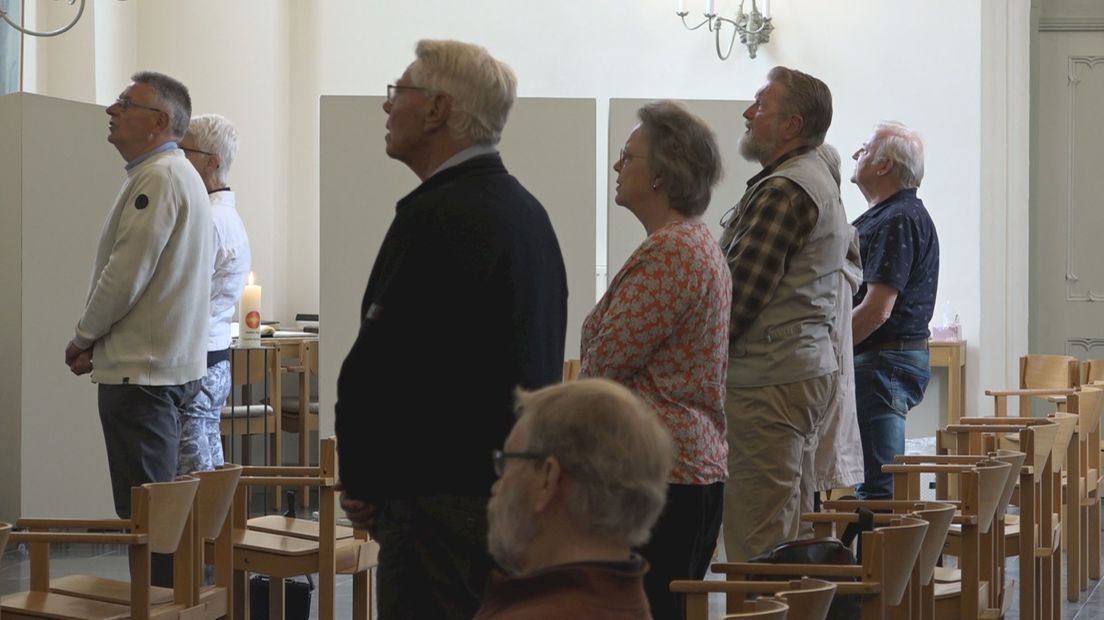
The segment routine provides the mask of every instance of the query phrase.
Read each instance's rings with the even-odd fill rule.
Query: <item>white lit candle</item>
[[[677,12],[678,14],[685,13],[685,0],[678,0],[677,5]]]
[[[707,0],[705,14],[708,15],[715,15],[715,0]]]
[[[770,18],[770,0],[764,0],[764,5],[763,14],[764,18]]]
[[[239,313],[239,319],[241,323],[239,337],[239,345],[249,348],[260,346],[261,313],[260,312],[262,287],[254,284],[254,273],[250,272],[247,285],[244,289],[240,302]]]

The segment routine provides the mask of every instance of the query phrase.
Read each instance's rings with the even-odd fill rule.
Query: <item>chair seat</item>
[[[248,529],[272,534],[285,535],[308,540],[317,541],[319,536],[319,526],[318,521],[273,515],[250,518],[247,522]],[[341,526],[336,526],[336,536],[338,540],[352,538],[354,533],[352,528]]]
[[[50,592],[60,594],[122,605],[129,605],[130,599],[130,583],[128,582],[87,575],[72,575],[50,580]],[[151,605],[161,605],[173,602],[173,589],[164,587],[150,586],[150,599]]]
[[[126,606],[61,594],[31,591],[5,596],[0,602],[0,608],[5,616],[10,614],[14,616],[25,614],[57,620],[126,620],[131,618],[131,609]],[[163,618],[178,618],[185,607],[181,605],[166,605],[153,608],[150,616],[151,620]]]
[[[234,531],[235,568],[268,574],[279,577],[285,577],[317,572],[319,545],[317,541],[247,529]],[[349,538],[336,541],[335,560],[338,574],[350,574],[366,570],[378,561],[378,546],[375,542]],[[263,556],[276,556],[287,561],[277,560],[276,566],[265,564]],[[314,570],[300,570],[300,566],[313,563]]]
[[[937,584],[946,583],[953,583],[961,581],[961,572],[959,569],[937,566],[934,571],[934,579]]]
[[[281,408],[284,413],[293,413],[298,414],[300,401],[298,397],[281,397]],[[317,400],[312,399],[309,404],[309,413],[316,415],[320,412],[320,406]]]

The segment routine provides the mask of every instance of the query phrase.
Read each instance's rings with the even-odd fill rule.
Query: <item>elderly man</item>
[[[110,118],[108,138],[126,162],[126,179],[101,232],[87,303],[65,352],[65,362],[77,376],[90,372],[98,387],[98,404],[105,439],[116,511],[122,518],[130,517],[131,487],[148,482],[172,480],[176,474],[179,439],[178,418],[198,392],[205,373],[211,275],[214,253],[211,209],[202,181],[176,144],[188,126],[191,105],[187,87],[169,76],[152,72],[140,72],[107,111]]]
[[[820,427],[825,424],[839,385],[839,352],[833,344],[832,331],[839,305],[841,272],[851,235],[836,181],[816,151],[823,142],[833,116],[830,89],[817,78],[785,67],[774,67],[744,114],[748,128],[739,145],[743,157],[760,163],[764,169],[748,181],[748,189],[725,224],[721,240],[734,279],[726,405],[728,428],[730,481],[725,490],[724,538],[729,559],[743,561],[799,534],[801,512],[812,510],[816,481],[814,466]]]
[[[238,135],[232,124],[225,118],[215,113],[193,117],[180,146],[187,158],[199,173],[210,199],[215,236],[214,267],[211,284],[209,318],[210,324],[207,346],[207,371],[202,380],[200,392],[180,417],[180,449],[177,472],[208,471],[219,467],[224,463],[220,427],[221,410],[231,391],[230,360],[230,323],[250,270],[251,256],[249,241],[244,225],[235,208],[235,195],[228,184],[229,173],[238,149]]]
[[[865,465],[865,481],[856,488],[858,497],[869,499],[892,498],[892,476],[881,472],[882,465],[893,461],[895,455],[904,454],[905,420],[908,411],[922,400],[930,375],[928,352],[929,324],[934,310],[939,272],[939,247],[935,226],[917,192],[924,174],[923,145],[917,134],[898,122],[882,122],[854,154],[855,166],[851,181],[858,185],[870,208],[853,222],[859,234],[864,282],[854,297],[853,329],[855,345],[856,399]]]
[[[555,620],[570,618],[643,620],[652,618],[642,584],[647,563],[631,549],[645,542],[665,503],[668,475],[673,465],[674,445],[655,413],[626,388],[604,379],[586,379],[519,395],[519,420],[500,451],[494,451],[494,462],[500,476],[488,507],[490,552],[508,575],[495,574],[476,620]]]
[[[360,332],[344,362],[338,381],[336,419],[344,508],[354,522],[369,529],[380,543],[378,603],[382,618],[470,619],[477,609],[492,562],[486,551],[486,503],[495,477],[486,455],[501,445],[513,423],[513,390],[518,386],[533,390],[561,379],[566,327],[566,274],[558,242],[544,207],[505,169],[496,147],[516,93],[514,72],[480,47],[456,41],[418,42],[415,60],[387,91],[386,153],[409,167],[423,182],[397,204],[395,218],[380,248],[362,303]]]

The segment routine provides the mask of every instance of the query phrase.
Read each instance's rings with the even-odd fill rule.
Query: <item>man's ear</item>
[[[436,130],[446,125],[451,111],[452,98],[448,95],[441,93],[435,93],[432,98],[429,105],[429,109],[426,115],[424,123],[424,128],[428,131]]]
[[[783,140],[788,141],[795,139],[800,135],[804,124],[804,118],[797,114],[790,114],[781,127],[782,136]]]
[[[879,176],[883,176],[890,173],[894,167],[894,163],[891,159],[887,158],[882,161],[876,164],[875,169],[875,173]]]
[[[548,509],[556,498],[563,492],[563,486],[562,469],[555,456],[548,456],[541,465],[540,485],[537,490],[534,505],[534,510],[539,513]]]

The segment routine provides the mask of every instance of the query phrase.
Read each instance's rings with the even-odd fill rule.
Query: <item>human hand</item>
[[[92,349],[80,352],[72,361],[70,365],[70,369],[73,374],[79,376],[90,373],[93,369],[92,354]]]
[[[376,539],[377,533],[378,504],[366,502],[351,498],[347,493],[343,484],[339,481],[335,486],[335,490],[340,491],[340,504],[347,516],[356,528],[366,530],[372,539]]]
[[[71,340],[67,345],[65,351],[65,364],[71,367],[74,359],[85,350],[78,348]]]

